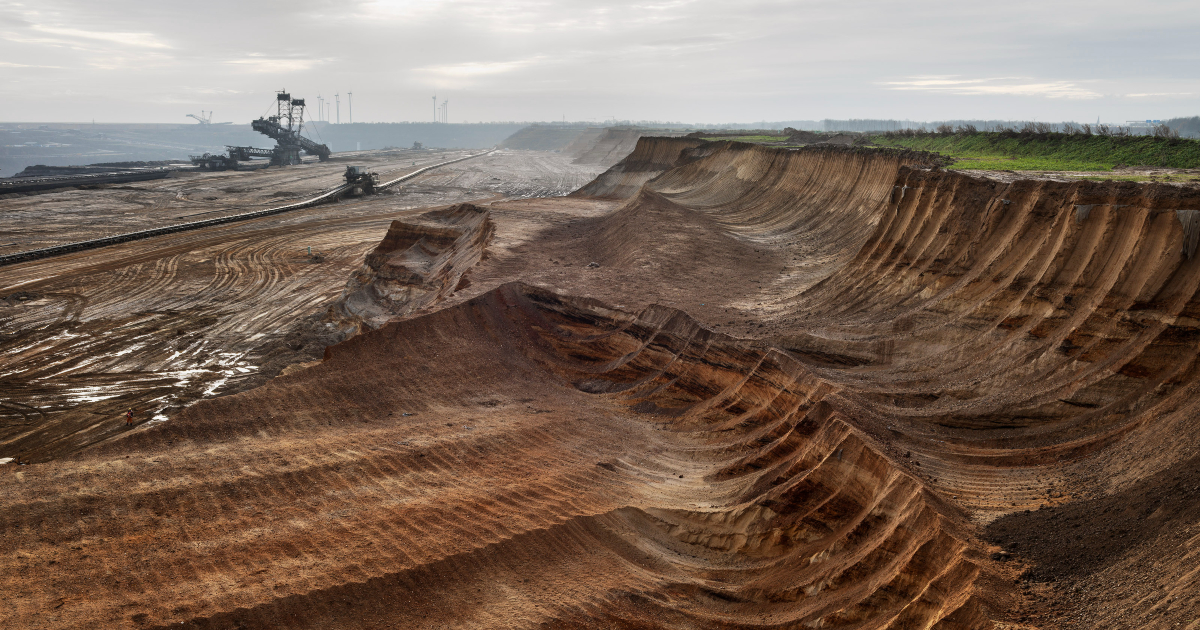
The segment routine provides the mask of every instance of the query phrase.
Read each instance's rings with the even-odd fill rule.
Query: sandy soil
[[[1082,179],[1098,180],[1120,180],[1144,181],[1190,187],[1200,187],[1200,169],[1181,169],[1138,166],[1117,168],[1110,172],[1084,171],[998,171],[962,169],[958,172],[977,177],[982,177],[1008,183],[1029,179],[1070,182]]]
[[[828,147],[793,151],[738,144],[643,138],[629,157],[570,197],[510,199],[503,192],[568,191],[590,177],[561,154],[505,153],[428,176],[394,196],[307,210],[257,225],[241,224],[11,267],[32,288],[8,294],[7,344],[35,360],[12,361],[4,379],[32,392],[9,407],[27,428],[4,446],[30,444],[43,463],[3,466],[0,572],[0,622],[32,627],[553,628],[1200,628],[1196,599],[1198,412],[1200,191],[1171,185],[988,179],[931,168],[914,155]],[[438,257],[461,241],[471,269],[447,262],[455,287],[393,322],[324,349],[323,361],[268,381],[263,357],[296,362],[326,344],[319,318],[387,230],[407,248],[390,273],[402,278],[429,222],[401,203],[422,189],[480,206],[494,235],[429,242]],[[119,425],[124,398],[41,407],[73,392],[72,367],[98,395],[117,391],[189,330],[129,323],[114,316],[159,298],[216,318],[195,340],[238,351],[253,374],[132,430]],[[94,366],[99,340],[128,329],[126,367]],[[327,262],[283,261],[308,241],[319,242]],[[86,328],[97,303],[109,313],[95,332]],[[104,299],[70,299],[102,286]]]
[[[597,167],[575,166],[559,155],[524,152],[495,155],[442,168],[378,197],[346,201],[252,221],[143,241],[4,268],[0,300],[0,372],[5,394],[0,410],[0,456],[38,462],[117,435],[123,428],[109,421],[133,407],[140,422],[165,421],[178,409],[201,398],[237,391],[266,381],[286,365],[320,358],[325,346],[339,340],[334,331],[318,321],[369,249],[382,237],[392,219],[432,204],[535,194],[567,194],[595,175]],[[385,175],[399,175],[420,167],[422,162],[386,152],[290,169],[194,175],[144,191],[66,191],[5,201],[19,206],[9,231],[25,242],[70,242],[97,235],[170,224],[179,213],[193,214],[196,204],[172,200],[174,187],[191,186],[188,190],[231,190],[224,203],[213,201],[219,212],[233,213],[280,203],[272,192],[286,185],[305,195],[337,185],[347,162],[370,165]],[[88,208],[96,227],[81,228],[77,214],[64,208]],[[454,154],[425,154],[425,162],[436,163]],[[136,207],[150,208],[135,219],[125,213]],[[78,200],[89,192],[100,196],[84,206]],[[309,250],[323,255],[318,263],[309,258]],[[114,194],[124,199],[113,208]]]

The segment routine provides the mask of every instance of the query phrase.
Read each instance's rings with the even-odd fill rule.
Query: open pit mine
[[[298,203],[298,207],[0,266],[0,628],[308,628],[901,629],[1200,628],[1200,258],[1200,190],[1178,185],[981,177],[945,171],[931,154],[825,146],[790,149],[596,130],[536,150],[368,152],[249,172],[195,171],[128,185],[4,197],[5,254]],[[347,165],[361,166],[396,186],[315,206],[301,203],[342,185]]]

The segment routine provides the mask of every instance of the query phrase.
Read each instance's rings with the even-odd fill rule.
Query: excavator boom
[[[283,165],[300,164],[299,152],[302,150],[310,155],[317,155],[321,161],[326,161],[332,153],[327,145],[318,143],[302,135],[304,113],[306,104],[304,99],[293,99],[285,89],[277,93],[276,104],[278,114],[268,117],[261,117],[251,122],[253,129],[277,141],[271,164]]]

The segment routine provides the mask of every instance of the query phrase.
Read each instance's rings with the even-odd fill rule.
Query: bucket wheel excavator
[[[285,90],[279,90],[275,96],[276,115],[252,121],[250,125],[254,130],[275,140],[275,151],[271,158],[271,163],[280,166],[300,163],[300,150],[309,155],[315,155],[323,162],[329,159],[331,152],[328,146],[314,142],[299,133],[304,129],[304,113],[305,107],[304,98],[294,98]]]
[[[272,150],[246,146],[226,146],[227,155],[205,153],[199,156],[190,156],[193,163],[201,168],[212,170],[238,170],[240,162],[246,162],[256,158],[270,158],[270,165],[292,165],[301,163],[300,151],[317,156],[320,161],[327,161],[332,152],[327,145],[318,143],[302,135],[305,107],[305,99],[294,99],[284,90],[278,92],[276,98],[277,114],[254,120],[251,124],[253,129],[276,140],[276,145]]]
[[[271,165],[289,165],[301,163],[300,154],[301,150],[310,155],[316,155],[322,161],[326,161],[332,153],[327,145],[318,143],[302,135],[305,107],[305,99],[293,99],[287,91],[279,91],[276,98],[277,114],[252,121],[253,129],[276,140],[276,146],[271,161]]]

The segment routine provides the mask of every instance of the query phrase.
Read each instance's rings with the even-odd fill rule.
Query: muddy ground
[[[267,218],[9,267],[0,270],[0,378],[4,392],[0,405],[0,456],[38,462],[108,438],[124,428],[113,420],[132,407],[139,423],[163,422],[187,403],[260,385],[289,364],[316,359],[338,337],[319,321],[365,253],[380,239],[392,220],[420,208],[464,201],[567,194],[595,176],[601,167],[572,165],[567,157],[552,153],[504,151],[435,170],[377,197],[349,200]],[[297,201],[339,184],[346,164],[368,165],[386,181],[426,165],[461,157],[471,152],[392,151],[360,154],[291,168],[247,172],[177,173],[169,179],[141,185],[46,193],[3,200],[6,223],[3,240],[27,249],[265,208]]]

